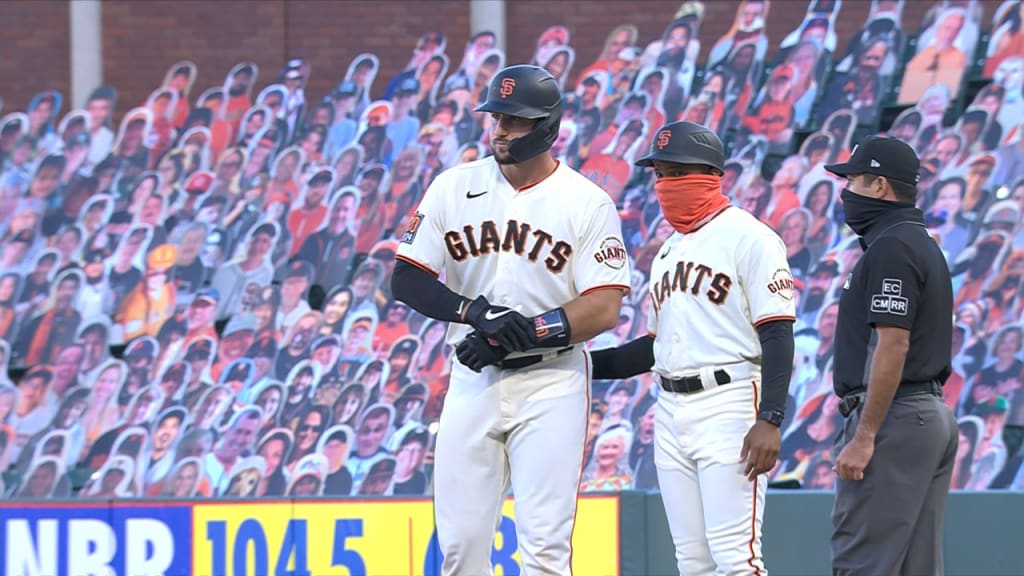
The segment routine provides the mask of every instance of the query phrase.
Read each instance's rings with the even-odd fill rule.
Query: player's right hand
[[[483,336],[494,339],[502,347],[510,351],[522,351],[531,348],[536,340],[536,329],[534,323],[518,312],[507,307],[491,305],[482,294],[470,303],[465,316],[466,323],[470,324]]]
[[[499,362],[510,353],[507,349],[490,343],[487,338],[474,331],[457,345],[455,353],[458,360],[473,371],[479,373],[485,367]]]

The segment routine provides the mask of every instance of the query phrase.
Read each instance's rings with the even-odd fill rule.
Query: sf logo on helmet
[[[501,83],[499,93],[502,98],[506,98],[511,95],[515,87],[516,82],[514,78],[509,77],[503,79]]]
[[[671,131],[666,129],[661,131],[658,135],[657,141],[656,143],[659,149],[664,149],[668,144],[670,140],[671,136]]]

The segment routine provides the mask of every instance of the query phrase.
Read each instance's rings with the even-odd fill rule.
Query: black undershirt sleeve
[[[784,412],[792,373],[794,350],[793,321],[789,320],[775,320],[756,327],[762,350],[762,394],[759,411],[775,411]]]
[[[654,340],[651,336],[647,335],[615,348],[610,348],[592,351],[590,353],[592,364],[592,378],[596,380],[619,379],[627,378],[648,372],[652,369],[654,363],[653,344]]]
[[[454,292],[431,274],[413,265],[397,259],[392,275],[391,287],[394,298],[405,303],[418,312],[428,317],[445,322],[462,322],[460,312],[463,305],[469,305],[464,297]]]

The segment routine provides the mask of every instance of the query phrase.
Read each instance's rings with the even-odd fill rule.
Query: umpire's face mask
[[[851,229],[859,236],[863,236],[874,222],[887,212],[904,204],[861,195],[853,192],[848,188],[844,188],[841,193],[843,207],[844,219]]]

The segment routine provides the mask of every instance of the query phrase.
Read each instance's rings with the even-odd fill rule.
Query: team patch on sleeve
[[[771,280],[767,286],[768,291],[778,297],[786,301],[792,301],[794,297],[793,286],[793,278],[791,272],[786,269],[780,268],[773,273]]]
[[[594,257],[597,262],[616,270],[620,270],[626,265],[627,259],[627,254],[621,240],[613,236],[608,236],[600,244],[598,251],[594,252]]]
[[[885,278],[882,281],[881,293],[874,294],[871,298],[870,310],[872,313],[889,314],[902,316],[906,316],[908,312],[908,299],[902,296],[902,283],[901,279]]]
[[[401,242],[407,244],[412,244],[417,234],[424,217],[422,213],[417,211],[413,215],[406,230],[402,236]]]

